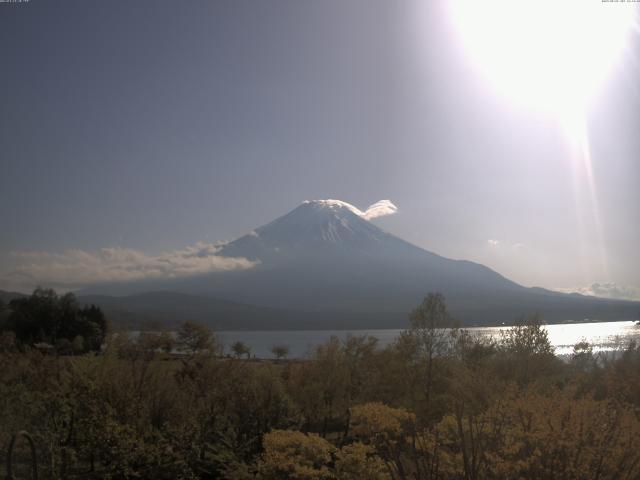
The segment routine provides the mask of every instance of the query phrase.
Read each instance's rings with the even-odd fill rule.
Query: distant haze
[[[636,33],[586,110],[590,169],[572,160],[573,148],[556,119],[536,109],[512,104],[488,85],[474,67],[452,25],[444,1],[323,0],[318,2],[245,0],[177,2],[141,0],[128,2],[34,1],[0,4],[0,51],[3,61],[0,112],[0,289],[26,291],[38,284],[69,290],[97,280],[188,277],[211,271],[242,271],[253,267],[252,259],[218,255],[223,245],[293,209],[305,200],[334,198],[350,202],[382,229],[439,255],[481,263],[519,284],[614,298],[640,299],[640,41]],[[604,1],[601,8],[616,8]]]

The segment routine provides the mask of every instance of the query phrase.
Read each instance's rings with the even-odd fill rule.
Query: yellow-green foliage
[[[258,473],[260,478],[272,480],[280,479],[315,480],[331,479],[340,480],[357,480],[361,479],[380,480],[387,480],[391,478],[385,463],[376,453],[376,449],[372,446],[357,442],[346,445],[340,449],[335,448],[331,443],[315,434],[306,434],[296,431],[274,430],[264,436],[264,451],[258,462]]]
[[[320,480],[333,478],[329,465],[335,448],[329,442],[315,434],[306,434],[295,431],[274,430],[263,437],[264,452],[258,463],[258,470],[261,477],[265,479]]]
[[[519,325],[497,342],[478,341],[463,331],[450,330],[445,354],[430,359],[413,333],[409,332],[388,348],[378,348],[374,339],[358,336],[343,342],[335,338],[318,347],[307,360],[253,362],[235,358],[217,358],[213,346],[190,348],[187,355],[176,357],[169,353],[170,337],[145,335],[133,340],[122,335],[111,340],[104,354],[58,357],[31,350],[20,352],[7,341],[0,354],[0,453],[3,458],[11,433],[27,429],[36,439],[41,479],[109,478],[114,479],[334,479],[338,480],[465,479],[640,479],[640,350],[633,344],[615,360],[599,360],[586,344],[580,346],[574,359],[564,363],[552,355],[547,340],[538,323]]]
[[[343,446],[336,454],[335,469],[335,475],[338,480],[358,480],[362,479],[381,480],[389,480],[391,476],[384,461],[376,454],[376,449],[372,446],[358,442]]]
[[[391,441],[398,438],[404,432],[410,429],[415,422],[415,415],[404,410],[390,407],[378,402],[374,402],[353,407],[351,411],[351,433],[356,436],[365,440],[374,442],[379,439],[386,441]]]
[[[551,395],[511,390],[504,399],[496,402],[486,411],[479,415],[455,414],[446,416],[436,427],[441,443],[440,448],[448,460],[448,470],[444,478],[462,477],[496,479],[509,478],[546,478],[595,479],[639,478],[640,470],[638,451],[640,444],[640,424],[632,407],[609,401],[597,401],[590,397],[576,398],[569,392],[556,391]]]

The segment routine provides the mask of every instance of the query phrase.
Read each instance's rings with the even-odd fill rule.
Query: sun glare
[[[603,232],[587,128],[587,115],[589,104],[620,58],[631,37],[638,11],[638,4],[630,1],[581,0],[450,0],[451,16],[456,32],[471,60],[491,87],[513,105],[540,111],[551,116],[565,135],[570,153],[569,157],[573,171],[573,187],[575,198],[576,217],[581,225],[580,242],[583,247],[587,244],[586,221],[593,229],[599,252],[600,274],[608,278],[608,254]],[[584,254],[583,267],[592,263]]]
[[[623,49],[632,26],[637,8],[631,3],[609,2],[595,0],[451,0],[450,7],[454,26],[472,60],[494,88],[514,103],[551,112],[556,114],[574,116],[576,111],[581,111],[604,79]]]

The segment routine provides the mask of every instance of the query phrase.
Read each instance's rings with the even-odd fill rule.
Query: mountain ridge
[[[248,307],[225,310],[225,325],[272,329],[275,323],[293,328],[398,328],[406,326],[408,314],[428,292],[442,292],[452,313],[463,324],[499,324],[511,322],[519,316],[539,313],[549,322],[598,318],[605,320],[634,319],[640,303],[572,296],[539,288],[527,288],[476,262],[449,259],[414,245],[389,233],[367,220],[368,211],[385,201],[377,202],[364,212],[350,204],[337,200],[313,200],[304,202],[289,212],[221,247],[217,255],[229,257],[244,257],[256,263],[251,269],[211,273],[194,277],[116,286],[123,295],[161,290],[237,303]],[[109,288],[98,289],[92,293],[107,293]],[[393,210],[389,201],[382,209]],[[274,321],[279,314],[284,321]],[[268,313],[259,313],[254,309],[261,309]],[[212,314],[217,311],[212,304]]]

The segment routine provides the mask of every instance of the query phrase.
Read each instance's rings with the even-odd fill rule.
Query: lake
[[[298,330],[278,331],[223,331],[217,332],[217,337],[224,345],[226,354],[230,352],[230,345],[234,342],[239,340],[250,346],[252,354],[259,358],[272,358],[271,348],[275,345],[287,345],[290,349],[288,358],[303,358],[308,355],[314,346],[323,343],[332,336],[336,336],[341,339],[345,339],[350,335],[354,336],[367,335],[378,338],[380,346],[384,347],[392,342],[400,333],[401,329],[385,329],[381,330],[353,330],[349,331],[335,330],[302,331]],[[610,352],[622,349],[632,340],[640,341],[640,328],[630,321],[623,322],[601,322],[546,325],[550,341],[558,355],[564,355],[571,354],[574,345],[582,340],[588,341],[594,348],[594,352]],[[477,335],[487,335],[498,337],[501,331],[510,327],[475,327],[466,329]]]

